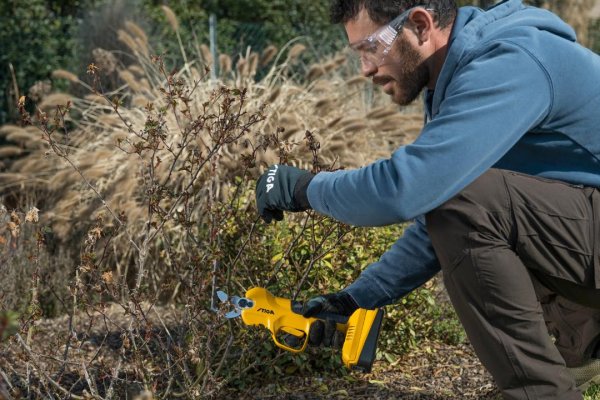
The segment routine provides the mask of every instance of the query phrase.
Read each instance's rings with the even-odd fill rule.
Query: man
[[[272,166],[257,182],[257,206],[265,221],[283,218],[283,211],[300,211],[310,208],[352,225],[377,226],[415,220],[405,233],[377,262],[367,267],[356,281],[342,291],[312,299],[304,306],[307,317],[323,309],[348,315],[358,307],[371,308],[391,304],[442,270],[446,288],[476,353],[507,399],[582,399],[582,393],[575,385],[600,373],[600,297],[600,191],[600,80],[600,57],[576,43],[575,32],[551,12],[525,6],[518,0],[508,0],[486,11],[471,7],[456,8],[453,0],[333,0],[332,21],[343,24],[351,47],[361,59],[362,73],[378,85],[399,105],[409,104],[424,90],[426,125],[414,143],[399,148],[388,158],[359,169],[315,174],[282,165]],[[547,328],[555,335],[555,344]]]

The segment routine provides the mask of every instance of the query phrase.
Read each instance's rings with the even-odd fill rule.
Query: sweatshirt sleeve
[[[518,45],[506,40],[488,44],[476,54],[464,57],[454,72],[454,77],[446,88],[438,113],[423,129],[419,137],[412,144],[398,148],[389,159],[380,160],[360,169],[318,173],[308,186],[308,198],[312,208],[319,212],[351,225],[366,226],[380,226],[409,220],[426,213],[453,197],[493,165],[527,132],[541,123],[551,110],[553,94],[549,78],[544,68],[533,55]]]
[[[358,305],[363,308],[372,309],[393,303],[430,279],[441,269],[426,231],[424,217],[421,216],[405,230],[404,235],[376,262],[368,266],[361,274],[357,280],[343,290],[351,295]]]

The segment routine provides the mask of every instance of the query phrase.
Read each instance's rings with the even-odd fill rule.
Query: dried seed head
[[[328,123],[327,122],[326,129],[330,129],[336,126],[343,117],[341,116],[335,118]]]
[[[125,22],[125,26],[128,31],[137,38],[139,38],[146,46],[148,43],[148,38],[146,34],[142,28],[138,25],[132,21],[127,21]]]
[[[329,94],[331,94],[334,89],[335,83],[332,83],[330,80],[326,79],[322,79],[315,81],[312,87],[312,92],[323,92]]]
[[[264,67],[271,62],[277,53],[278,50],[276,46],[272,45],[269,45],[263,52],[261,55],[259,62],[259,66]]]
[[[386,106],[382,106],[373,109],[368,113],[366,114],[366,118],[371,119],[380,119],[399,114],[399,110],[397,108],[393,107]]]
[[[75,83],[79,81],[78,76],[68,71],[61,69],[56,69],[58,70],[54,70],[51,74],[51,77],[55,79],[65,79],[72,82],[76,82]]]
[[[236,65],[236,69],[239,75],[242,76],[246,76],[247,66],[247,62],[245,58],[240,58],[237,63]]]
[[[349,79],[344,83],[349,86],[350,86],[358,84],[362,84],[367,83],[370,81],[366,77],[359,75],[356,76]]]
[[[289,50],[288,57],[291,60],[295,59],[298,57],[305,51],[306,47],[305,45],[298,43],[297,43]]]
[[[212,54],[209,47],[205,44],[201,44],[200,46],[200,50],[202,58],[205,63],[209,65],[212,64]]]
[[[7,141],[22,144],[26,143],[32,139],[32,134],[24,129],[20,129],[20,130],[12,132],[5,136]]]
[[[96,94],[88,94],[84,96],[85,100],[91,103],[110,105],[110,102],[104,97],[100,95]]]
[[[281,92],[281,85],[277,85],[274,90],[272,90],[267,99],[267,103],[273,103],[278,97]]]
[[[361,117],[347,117],[349,118],[345,118],[339,121],[338,126],[341,127],[347,127],[347,126],[359,123],[363,123],[364,119]]]
[[[329,72],[335,69],[339,66],[333,59],[332,61],[328,62],[324,65],[323,66],[323,70],[324,68],[325,72]]]
[[[329,112],[334,105],[335,101],[329,98],[324,98],[326,99],[321,99],[317,101],[315,105],[315,109],[322,115],[323,115]]]
[[[311,81],[318,78],[322,76],[326,73],[326,71],[323,66],[317,64],[312,66],[307,73],[306,78],[309,81]]]
[[[139,83],[131,72],[127,70],[120,70],[118,73],[119,77],[135,92],[137,92],[141,91],[141,87]]]
[[[64,107],[68,103],[72,101],[72,97],[70,95],[63,93],[54,93],[49,95],[39,104],[39,108],[43,110],[48,110],[46,109],[54,108],[59,105]]]
[[[151,94],[152,89],[148,80],[149,79],[143,78],[139,80],[140,90],[141,91],[145,91],[147,95],[148,94]]]
[[[121,29],[120,28],[117,32],[117,34],[118,40],[125,44],[131,51],[135,52],[139,51],[138,50],[139,45],[131,35],[125,31]]]
[[[99,68],[102,73],[106,75],[113,73],[116,69],[117,65],[117,60],[115,56],[110,52],[101,48],[97,48],[92,51],[92,55],[94,60],[95,65]]]
[[[161,6],[161,7],[169,24],[170,24],[173,30],[178,31],[179,29],[179,23],[175,13],[174,12],[171,8],[166,5]]]
[[[37,81],[32,85],[28,91],[29,97],[35,102],[39,102],[47,95],[51,92],[52,88],[51,82],[48,80],[41,81]]]
[[[0,127],[0,137],[4,137],[14,132],[19,132],[24,129],[16,125],[8,124],[7,125],[1,126]]]
[[[232,66],[232,61],[230,56],[226,54],[220,54],[219,57],[219,70],[221,74],[221,75],[225,75],[231,72]]]
[[[147,105],[149,101],[145,96],[141,95],[137,95],[133,97],[131,103],[132,106],[141,108],[146,106]]]
[[[1,146],[0,149],[0,159],[18,156],[22,154],[23,150],[19,147],[15,146],[9,146]]]
[[[147,43],[146,43],[141,39],[137,37],[134,38],[134,39],[137,45],[137,47],[138,51],[144,55],[144,56],[149,57],[149,51]]]
[[[135,74],[139,76],[144,76],[145,74],[145,72],[141,66],[134,64],[133,64],[129,66],[128,69],[129,70]]]
[[[259,58],[257,53],[253,53],[249,56],[248,65],[248,76],[254,76],[256,73],[258,65]]]
[[[102,115],[98,117],[97,122],[102,125],[107,126],[121,127],[122,121],[116,115],[112,114],[102,114]]]
[[[359,131],[363,131],[367,129],[368,127],[368,125],[363,123],[353,123],[355,124],[346,125],[348,126],[344,127],[344,132],[350,133]]]
[[[332,61],[338,66],[340,66],[346,63],[347,59],[347,58],[344,54],[338,56]]]

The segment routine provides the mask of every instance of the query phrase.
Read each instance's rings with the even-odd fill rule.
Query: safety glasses
[[[384,64],[385,60],[391,49],[393,43],[400,33],[410,14],[416,7],[412,7],[401,14],[386,25],[382,27],[366,38],[349,46],[360,60],[363,66],[372,66],[379,67]],[[428,11],[434,11],[433,9],[425,8]]]

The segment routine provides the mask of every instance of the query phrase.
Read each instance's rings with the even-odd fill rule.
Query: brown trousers
[[[428,233],[442,268],[445,285],[458,315],[479,358],[492,375],[506,399],[582,399],[566,367],[580,364],[593,356],[600,342],[600,194],[599,190],[492,168],[451,200],[426,215]]]

